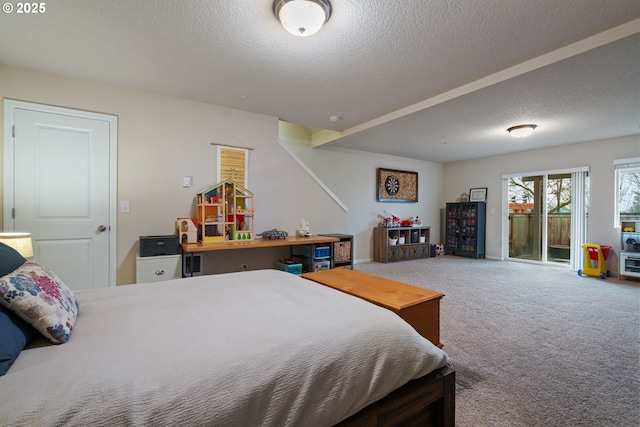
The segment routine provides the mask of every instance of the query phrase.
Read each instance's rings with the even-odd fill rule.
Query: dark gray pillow
[[[4,244],[0,242],[0,277],[4,276],[12,272],[26,262],[26,260],[21,254],[11,247]]]

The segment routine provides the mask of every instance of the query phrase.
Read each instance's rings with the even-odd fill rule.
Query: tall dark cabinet
[[[469,202],[465,203],[446,203],[446,219],[445,254],[452,255],[471,257],[476,259],[485,257],[486,215],[486,204],[483,202]]]

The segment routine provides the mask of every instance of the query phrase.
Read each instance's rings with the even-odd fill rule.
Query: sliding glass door
[[[547,225],[546,236],[547,260],[553,262],[570,263],[570,250],[572,221],[572,183],[571,174],[558,174],[556,175],[548,175],[546,189],[546,207],[547,217],[545,222]]]
[[[509,221],[509,258],[537,261],[542,261],[543,209],[545,199],[543,190],[544,176],[527,176],[525,177],[513,177],[508,179]]]
[[[586,172],[561,171],[531,175],[511,176],[507,177],[508,231],[508,258],[547,263],[548,262],[569,264],[573,258],[579,258],[581,245],[584,239],[586,222],[585,217],[586,192],[583,183]],[[579,210],[572,209],[577,199],[580,203]],[[574,182],[578,183],[578,192],[574,186]],[[572,262],[572,267],[577,264]]]

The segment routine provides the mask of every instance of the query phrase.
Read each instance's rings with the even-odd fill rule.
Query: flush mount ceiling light
[[[523,125],[519,125],[508,128],[507,130],[512,136],[522,138],[520,137],[525,137],[529,135],[536,129],[537,125],[533,124],[527,124]]]
[[[273,9],[275,15],[289,33],[299,36],[309,36],[315,34],[329,18],[331,14],[331,6],[328,0],[274,0]]]

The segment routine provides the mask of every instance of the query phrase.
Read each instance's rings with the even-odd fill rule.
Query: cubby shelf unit
[[[430,226],[408,227],[386,227],[382,225],[378,225],[374,230],[374,261],[385,263],[425,258],[430,257]]]
[[[254,208],[253,203],[254,193],[230,178],[222,181],[217,184],[202,191],[196,195],[196,206],[198,223],[202,243],[214,243],[237,240],[242,241],[253,240],[255,236],[254,228]]]

